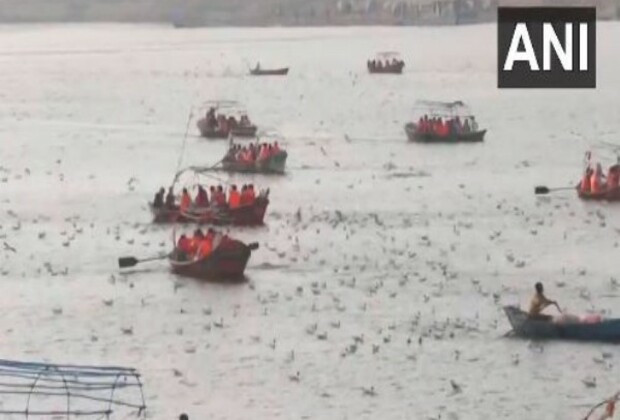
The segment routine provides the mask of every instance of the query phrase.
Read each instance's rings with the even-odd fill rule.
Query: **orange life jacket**
[[[600,175],[595,172],[591,177],[591,192],[594,193],[599,193],[601,190],[601,180]]]
[[[239,207],[240,205],[240,197],[241,199],[239,192],[236,190],[231,190],[229,194],[229,207],[233,209]]]
[[[190,195],[186,193],[182,195],[182,197],[180,205],[180,209],[182,212],[188,209],[191,204],[191,197],[189,196]]]
[[[200,243],[202,239],[200,238],[193,237],[188,241],[187,252],[189,254],[194,255],[197,251],[199,247]]]
[[[580,187],[581,191],[585,193],[590,192],[590,177],[586,172],[583,177],[581,182],[581,186]]]
[[[198,249],[198,254],[199,258],[205,258],[209,256],[212,250],[212,240],[208,238],[204,238],[200,243]]]

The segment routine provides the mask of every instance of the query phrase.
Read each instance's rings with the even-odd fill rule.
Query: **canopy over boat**
[[[400,53],[395,51],[387,51],[385,52],[379,52],[375,54],[375,58],[383,60],[397,58],[395,59],[400,59],[401,57]]]
[[[453,118],[458,117],[462,119],[465,118],[470,118],[474,116],[469,106],[462,101],[458,100],[451,102],[446,102],[426,100],[418,100],[414,106],[414,111],[418,114],[423,115],[427,115],[430,117]]]
[[[146,409],[140,376],[136,369],[123,367],[68,365],[0,360],[0,393],[2,397],[0,412],[2,418],[32,417],[43,418],[72,418],[76,417],[113,418],[146,417]]]
[[[237,101],[233,100],[221,99],[223,100],[210,100],[203,103],[199,108],[206,111],[211,108],[213,108],[217,111],[224,114],[229,115],[247,115],[247,110],[243,104]]]

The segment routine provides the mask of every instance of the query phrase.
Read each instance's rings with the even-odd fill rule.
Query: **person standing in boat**
[[[549,300],[544,294],[544,289],[542,283],[537,282],[535,286],[535,290],[536,292],[531,301],[529,310],[528,315],[532,318],[543,320],[551,320],[552,317],[547,315],[542,314],[542,311],[549,306],[554,305],[561,313],[561,311],[556,301]]]

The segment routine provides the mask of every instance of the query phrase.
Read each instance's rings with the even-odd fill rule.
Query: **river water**
[[[495,25],[444,28],[176,29],[160,26],[99,25],[9,26],[0,28],[0,171],[2,210],[0,235],[15,251],[3,249],[0,288],[2,356],[10,359],[136,366],[143,374],[149,418],[172,419],[185,410],[192,419],[476,419],[582,419],[590,406],[618,390],[618,348],[599,344],[537,343],[501,337],[510,329],[501,305],[527,304],[536,280],[570,313],[596,311],[618,317],[617,263],[620,217],[615,205],[580,202],[571,190],[535,197],[534,185],[573,186],[581,174],[583,152],[589,149],[608,164],[614,156],[607,144],[620,143],[620,84],[619,23],[598,23],[598,88],[594,90],[497,90]],[[263,132],[278,136],[289,151],[288,174],[282,177],[216,175],[212,182],[250,182],[272,190],[265,228],[231,230],[232,235],[262,245],[251,257],[245,284],[202,284],[173,276],[164,262],[145,263],[121,274],[116,259],[126,255],[145,257],[169,250],[172,227],[152,227],[146,203],[158,187],[169,183],[178,165],[213,164],[223,156],[227,142],[201,140],[194,125],[207,99],[240,100]],[[472,106],[480,125],[489,129],[483,144],[432,146],[407,143],[403,129],[417,99],[463,100]],[[377,51],[400,51],[407,64],[403,76],[369,76],[364,63]],[[246,69],[260,59],[262,67],[291,66],[287,78],[250,78]],[[595,377],[596,387],[583,384]]]

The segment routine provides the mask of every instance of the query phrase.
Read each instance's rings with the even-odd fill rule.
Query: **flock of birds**
[[[249,266],[250,278],[246,286],[254,296],[258,308],[252,316],[282,321],[283,308],[300,314],[309,322],[294,334],[296,345],[280,338],[277,327],[238,338],[237,345],[260,346],[282,355],[280,363],[291,383],[301,384],[316,373],[300,367],[321,364],[310,350],[312,340],[327,344],[327,358],[356,359],[369,368],[374,357],[381,366],[382,354],[400,358],[415,367],[427,346],[431,350],[436,342],[453,341],[451,364],[476,364],[481,360],[458,342],[499,338],[509,325],[501,319],[501,306],[507,295],[523,300],[513,282],[501,279],[508,273],[526,269],[536,259],[524,248],[516,249],[511,246],[512,238],[522,230],[535,239],[543,229],[560,243],[577,243],[588,240],[583,231],[601,232],[609,229],[607,212],[594,206],[582,220],[569,200],[538,199],[533,209],[522,208],[504,198],[490,204],[498,218],[504,217],[517,225],[511,228],[502,222],[484,233],[478,226],[484,222],[466,211],[436,212],[426,209],[415,212],[383,212],[343,210],[320,210],[313,207],[281,210],[275,199],[268,216],[269,238]],[[98,223],[96,219],[75,215],[58,221],[44,215],[22,216],[8,204],[5,221],[0,227],[4,262],[1,274],[6,277],[68,277],[85,273],[88,269],[75,264],[94,236],[100,240],[99,246],[116,252],[120,249],[165,250],[171,245],[162,239],[162,228],[141,222]],[[173,279],[172,291],[182,295],[179,315],[203,317],[201,332],[181,325],[175,329],[176,336],[190,337],[182,351],[188,355],[208,351],[213,342],[226,342],[224,331],[235,329],[240,319],[249,316],[238,303],[225,307],[211,299],[213,306],[202,307],[199,312],[190,292],[182,292],[190,284],[182,279]],[[139,272],[109,274],[110,286],[119,282],[133,289],[148,280]],[[464,393],[470,385],[464,376],[446,379],[446,396]],[[358,385],[359,396],[372,398],[391,391],[383,383]],[[592,359],[602,375],[614,369],[613,352],[605,351]],[[474,245],[482,255],[475,270],[468,267],[458,255]],[[119,335],[135,337],[144,334],[128,318],[118,325]],[[475,307],[455,311],[447,308],[461,293],[477,303]],[[31,172],[4,168],[4,183],[19,182]],[[264,280],[273,270],[287,277],[299,277],[294,282],[272,282]],[[563,273],[578,278],[589,274],[585,267],[562,268]],[[171,374],[186,385],[191,372],[172,366]],[[156,297],[141,295],[135,311],[147,310]],[[523,358],[522,349],[505,356],[511,365],[519,366]],[[595,303],[585,287],[579,290],[579,298],[593,309]],[[575,220],[571,230],[554,226],[558,217]],[[101,305],[109,311],[116,311],[116,298],[101,298]],[[581,379],[585,388],[596,388],[597,377],[589,375]],[[63,305],[54,304],[51,311],[56,318],[64,317]],[[526,350],[537,353],[545,350],[541,343],[529,343]],[[618,287],[617,278],[609,277],[609,292],[614,294]],[[474,200],[474,194],[462,188],[462,202]],[[332,390],[319,393],[320,398],[337,398],[336,392]],[[98,334],[90,334],[91,343],[104,342]],[[48,261],[40,259],[42,245],[47,248]],[[565,281],[557,279],[554,285],[558,290],[567,286]],[[67,253],[74,258],[54,258]],[[133,177],[132,188],[139,180]],[[149,275],[159,269],[146,270]],[[615,238],[610,245],[618,247]],[[489,196],[482,200],[496,200]]]

